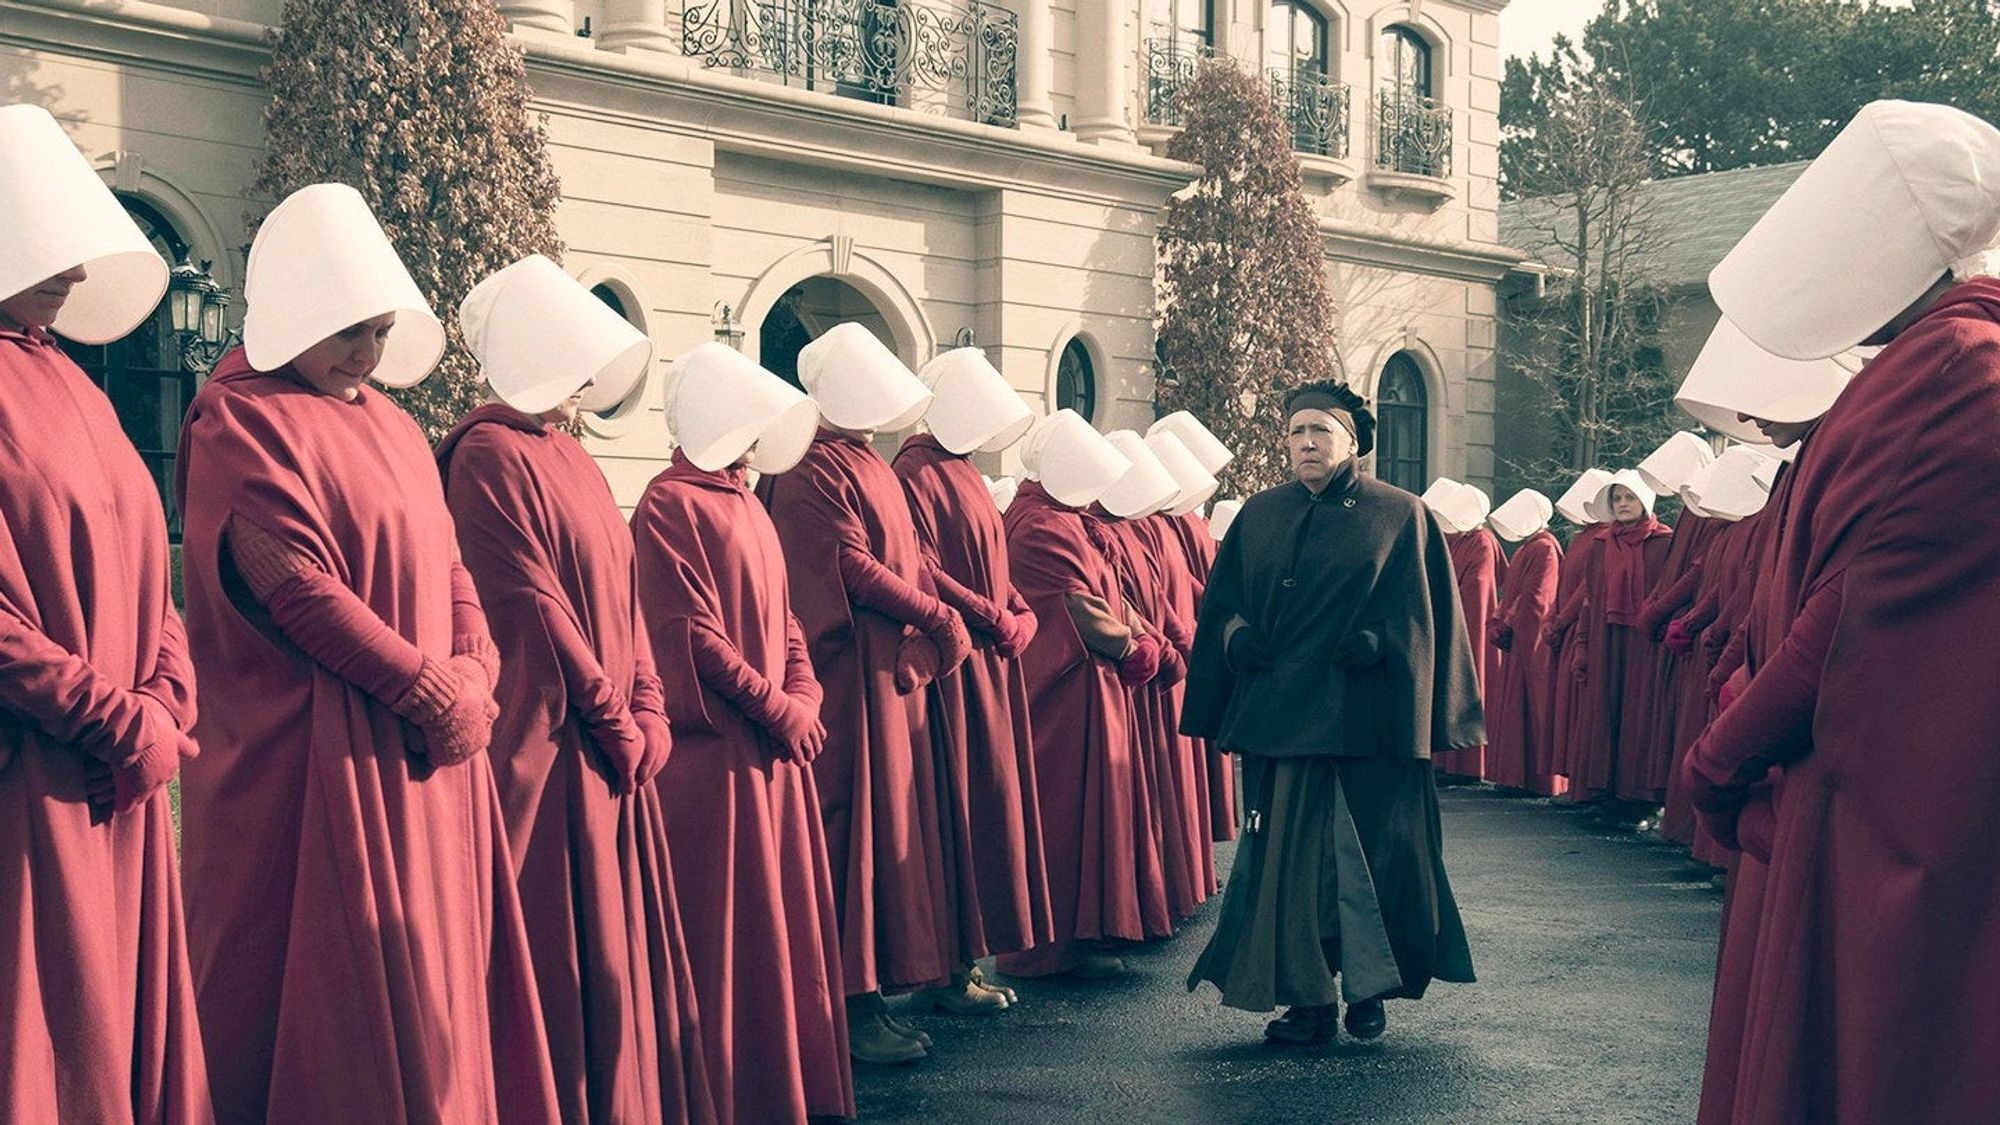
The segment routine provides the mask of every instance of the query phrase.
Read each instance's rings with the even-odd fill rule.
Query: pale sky
[[[1584,25],[1603,9],[1603,0],[1513,0],[1500,16],[1501,36],[1501,53],[1503,58],[1540,52],[1546,55],[1548,46],[1557,33],[1568,34],[1572,40],[1579,39]]]

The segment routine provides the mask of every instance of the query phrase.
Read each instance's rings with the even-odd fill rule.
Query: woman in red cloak
[[[632,536],[596,462],[565,429],[580,409],[605,410],[623,399],[652,358],[648,340],[549,260],[533,254],[480,282],[460,306],[461,329],[496,400],[477,408],[439,444],[437,459],[465,563],[477,585],[503,661],[491,757],[501,796],[564,1120],[702,1122],[714,1117],[659,799],[650,782],[667,760],[672,742],[661,688],[635,601]]]
[[[194,680],[180,618],[171,605],[166,523],[153,477],[122,433],[111,404],[61,349],[52,332],[88,345],[118,339],[153,311],[167,281],[167,267],[48,112],[36,106],[0,107],[0,207],[28,238],[9,239],[0,255],[0,473],[0,870],[0,1119],[18,1122],[97,1121],[201,1125],[212,1118],[187,950],[168,779],[196,752]]]
[[[724,1122],[798,1122],[810,1117],[854,1117],[855,1107],[844,1014],[838,920],[812,762],[825,746],[826,730],[819,720],[822,696],[788,592],[786,561],[770,518],[744,485],[748,466],[773,475],[792,469],[811,442],[819,415],[806,397],[725,345],[706,342],[678,359],[666,398],[667,419],[678,445],[671,465],[652,481],[633,516],[640,600],[674,726],[675,748],[656,784],[668,816],[671,853],[718,1112]]]
[[[1490,498],[1479,488],[1441,477],[1426,494],[1426,499],[1445,530],[1464,619],[1473,649],[1482,699],[1499,688],[1500,676],[1498,661],[1502,651],[1489,643],[1490,626],[1498,607],[1500,591],[1506,580],[1507,560],[1496,539],[1484,525],[1491,508]],[[1487,745],[1455,750],[1442,751],[1434,755],[1434,766],[1441,775],[1470,781],[1487,777]]]
[[[986,992],[1012,1003],[1015,992],[988,985],[975,961],[990,954],[1015,952],[1053,940],[1027,692],[1018,659],[1036,633],[1037,619],[1009,578],[1003,519],[970,455],[1001,452],[1020,441],[1034,421],[1033,412],[976,347],[941,354],[919,373],[935,395],[925,417],[926,431],[907,438],[894,461],[924,553],[926,570],[941,599],[960,613],[972,628],[973,651],[964,664],[932,681],[928,700],[938,760],[939,802],[955,862],[953,872],[959,946],[951,983],[924,993],[925,1001],[946,1013],[983,1014],[997,1010]]]
[[[1237,838],[1238,812],[1235,757],[1219,751],[1206,739],[1193,739],[1197,757],[1206,778],[1211,842],[1227,842]],[[1241,501],[1226,501],[1217,505],[1210,518],[1202,516],[1199,504],[1181,516],[1177,529],[1192,572],[1197,614],[1227,523],[1241,507]],[[1220,473],[1235,456],[1194,414],[1184,410],[1171,413],[1155,421],[1147,431],[1148,441],[1164,433],[1175,437],[1192,454],[1202,470],[1211,476]]]
[[[972,651],[964,620],[930,589],[917,533],[895,472],[870,444],[875,432],[905,429],[920,417],[933,396],[864,326],[850,322],[831,329],[800,352],[800,377],[820,410],[821,428],[796,470],[759,481],[758,489],[785,548],[792,596],[820,682],[825,686],[826,750],[814,763],[840,918],[851,1053],[862,1062],[902,1062],[923,1055],[923,1044],[887,1016],[881,993],[910,991],[948,982],[955,963],[957,939],[932,747],[924,687],[936,676],[954,670]]]
[[[1633,470],[1623,470],[1601,490],[1594,503],[1608,528],[1583,577],[1583,608],[1577,627],[1587,647],[1580,668],[1580,738],[1573,744],[1569,776],[1574,798],[1587,801],[1609,799],[1658,805],[1665,793],[1652,785],[1657,773],[1646,763],[1646,694],[1652,682],[1651,642],[1637,631],[1647,591],[1658,577],[1673,533],[1652,515],[1653,492]]]
[[[489,746],[498,663],[473,582],[462,565],[430,447],[417,427],[377,386],[408,387],[427,375],[444,347],[444,334],[357,191],[325,183],[292,194],[265,218],[248,259],[245,347],[226,356],[193,401],[178,457],[191,652],[207,686],[198,732],[205,751],[184,773],[184,824],[191,949],[218,1118],[227,1121],[549,1121],[559,1114]]]
[[[1131,699],[1124,683],[1149,680],[1158,669],[1158,642],[1133,635],[1117,577],[1091,543],[1082,512],[1130,468],[1130,463],[1073,411],[1063,410],[1046,418],[1028,435],[1023,452],[1024,481],[1005,515],[1011,579],[1042,624],[1022,658],[1035,725],[1035,756],[1055,940],[997,960],[1001,973],[1027,977],[1063,974],[1093,979],[1123,973],[1122,962],[1091,947],[1102,939],[1139,940],[1145,936],[1138,897],[1135,811],[1137,766],[1133,753]]]
[[[1554,770],[1568,786],[1574,761],[1580,759],[1579,742],[1585,736],[1581,726],[1586,719],[1580,669],[1589,652],[1586,639],[1577,627],[1588,600],[1586,576],[1608,530],[1591,503],[1612,477],[1600,468],[1585,471],[1554,504],[1556,511],[1573,524],[1582,525],[1562,558],[1555,605],[1543,628],[1542,643],[1550,650],[1553,685],[1548,708],[1548,739]]]
[[[1562,562],[1562,545],[1547,528],[1554,506],[1541,493],[1524,489],[1493,512],[1487,521],[1501,538],[1520,543],[1508,565],[1506,589],[1489,635],[1489,644],[1507,655],[1496,686],[1487,698],[1487,777],[1497,785],[1545,796],[1561,795],[1566,785],[1555,772],[1548,743],[1546,714],[1552,695],[1552,653],[1542,641],[1543,623],[1553,610]]]
[[[1176,924],[1190,915],[1204,896],[1197,886],[1200,864],[1188,830],[1188,805],[1192,796],[1192,759],[1175,756],[1181,745],[1169,690],[1185,679],[1185,664],[1181,649],[1172,642],[1169,633],[1192,628],[1184,623],[1166,625],[1167,607],[1162,577],[1136,521],[1177,497],[1179,486],[1135,431],[1120,430],[1106,437],[1133,465],[1086,514],[1085,526],[1093,544],[1118,578],[1128,612],[1127,623],[1158,650],[1156,674],[1125,684],[1131,697],[1134,760],[1138,763],[1135,814],[1138,832],[1135,842],[1142,913],[1149,937],[1170,937]]]

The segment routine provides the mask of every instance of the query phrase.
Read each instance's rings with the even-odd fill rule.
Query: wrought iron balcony
[[[1279,114],[1291,127],[1293,146],[1296,151],[1341,159],[1349,156],[1351,91],[1348,85],[1311,70],[1271,69],[1268,73],[1273,103]]]
[[[683,53],[707,66],[755,73],[792,86],[1008,127],[1016,125],[1018,16],[1008,9],[974,0],[967,6],[923,0],[684,0],[682,15]]]
[[[1452,142],[1452,115],[1449,107],[1402,89],[1390,88],[1378,91],[1376,166],[1386,171],[1444,179],[1449,177]]]
[[[1184,124],[1185,108],[1182,104],[1182,94],[1191,83],[1202,60],[1213,57],[1214,51],[1209,44],[1170,38],[1151,38],[1146,41],[1145,123],[1176,128]]]

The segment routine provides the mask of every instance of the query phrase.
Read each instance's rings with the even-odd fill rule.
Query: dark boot
[[[1265,1034],[1266,1040],[1274,1043],[1320,1045],[1330,1041],[1334,1037],[1338,1023],[1338,1003],[1294,1006],[1266,1025]]]
[[[1382,1035],[1386,1028],[1386,1011],[1382,1000],[1376,999],[1350,1004],[1345,1019],[1345,1027],[1349,1035],[1358,1040],[1371,1040]]]
[[[847,998],[847,1008],[850,1054],[855,1061],[875,1065],[907,1064],[924,1059],[928,1053],[925,1047],[915,1039],[899,1034],[891,1028],[886,1018],[886,1008],[879,993]]]

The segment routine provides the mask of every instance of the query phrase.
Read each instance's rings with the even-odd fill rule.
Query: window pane
[[[1056,407],[1074,410],[1088,420],[1094,422],[1095,392],[1094,371],[1087,351],[1080,340],[1072,340],[1066,347],[1059,362],[1056,392]]]

